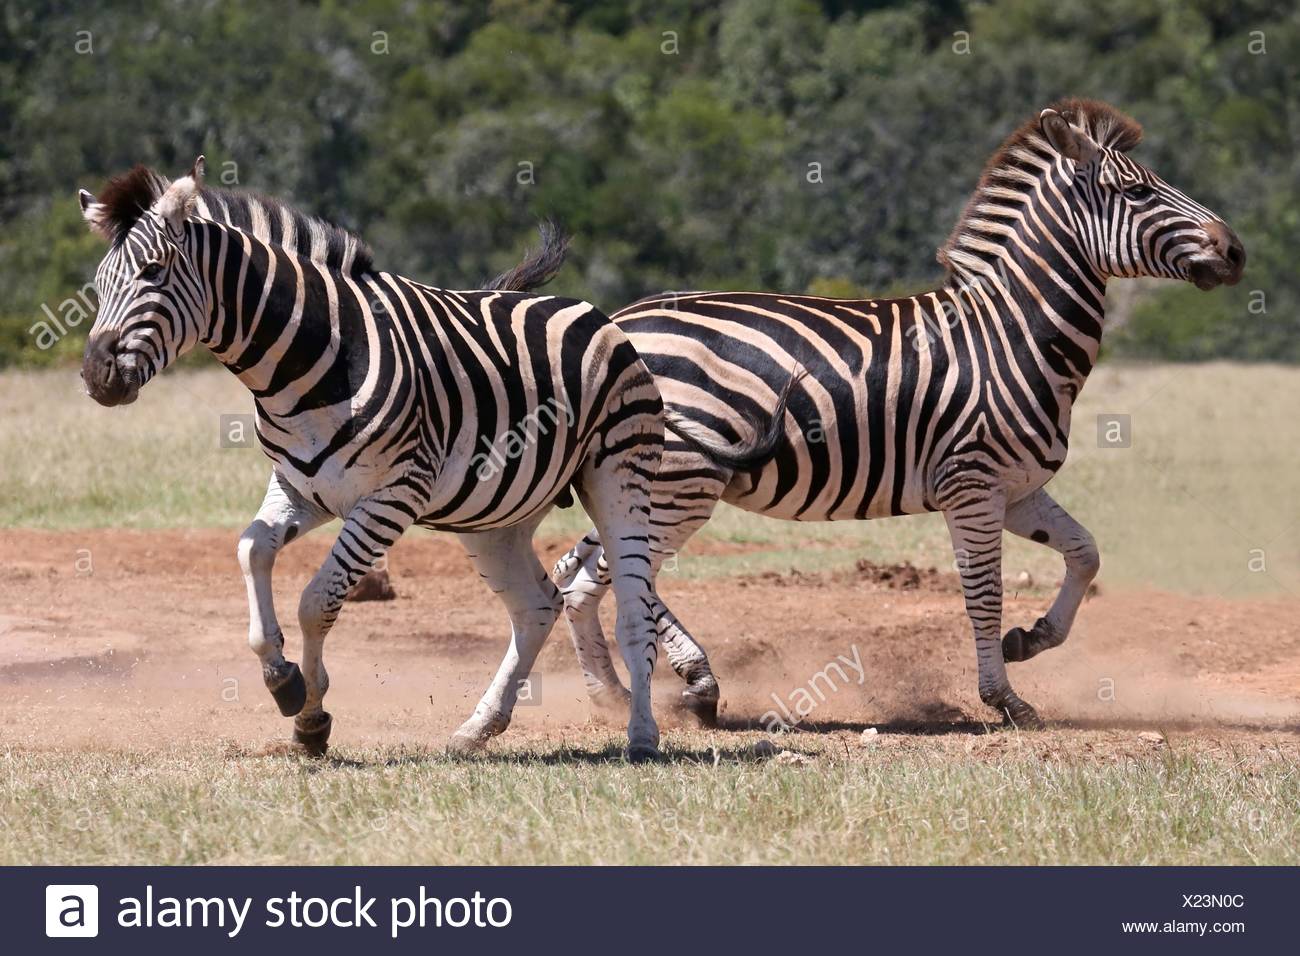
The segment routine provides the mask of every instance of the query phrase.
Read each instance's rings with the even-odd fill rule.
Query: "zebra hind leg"
[[[651,578],[656,590],[655,622],[657,638],[676,673],[687,684],[678,700],[680,708],[705,727],[716,727],[720,688],[704,651],[657,594],[658,575],[665,569],[676,569],[677,556],[693,534],[708,521],[726,484],[726,474],[710,474],[710,464],[697,451],[668,447],[652,488]],[[614,701],[626,708],[626,695],[612,666],[607,643],[598,616],[598,605],[611,584],[599,533],[593,529],[555,565],[555,579],[565,597],[566,617],[593,702],[599,705]]]
[[[635,762],[651,759],[658,755],[659,733],[651,708],[651,680],[657,657],[655,610],[659,602],[653,590],[649,516],[650,512],[649,478],[659,467],[662,444],[661,426],[655,417],[643,423],[628,421],[635,436],[606,440],[620,450],[590,457],[584,466],[578,491],[586,510],[596,524],[605,553],[617,605],[616,638],[629,676],[630,704],[627,756]]]
[[[599,604],[612,584],[598,533],[593,529],[556,563],[553,573],[555,583],[563,596],[565,617],[590,701],[599,710],[613,714],[627,714],[631,697],[614,668],[609,648],[599,617]]]
[[[1093,537],[1043,490],[1039,490],[1008,507],[1005,520],[1005,529],[1019,536],[1050,547],[1063,555],[1066,566],[1066,575],[1056,598],[1048,612],[1037,620],[1030,630],[1017,627],[1007,631],[1002,643],[1004,659],[1009,662],[1026,661],[1045,650],[1063,643],[1069,634],[1078,610],[1100,568],[1100,556]]]
[[[557,563],[554,574],[565,602],[565,614],[591,702],[599,709],[626,713],[631,697],[613,667],[608,645],[599,618],[599,604],[612,583],[597,532],[593,530]],[[705,727],[716,727],[720,689],[704,651],[656,593],[655,620],[657,640],[663,647],[675,672],[687,685],[678,699],[679,707]],[[663,558],[663,552],[656,550],[652,553],[656,571]]]
[[[1042,729],[1043,723],[1035,709],[1016,694],[1009,683],[1001,644],[1002,591],[1002,537],[1005,506],[1001,497],[982,496],[969,498],[945,511],[964,594],[967,611],[974,633],[978,666],[980,698],[983,702],[1001,712],[1006,723],[1020,729]]]
[[[518,696],[546,639],[549,635],[562,607],[560,594],[539,562],[532,546],[532,537],[539,519],[523,525],[459,536],[480,576],[506,607],[511,626],[510,644],[493,680],[469,719],[454,733],[447,748],[454,753],[466,753],[481,749],[490,738],[503,732],[509,725]]]

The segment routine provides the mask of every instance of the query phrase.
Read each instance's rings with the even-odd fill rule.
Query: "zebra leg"
[[[720,689],[704,651],[657,594],[657,578],[666,561],[673,560],[691,538],[710,518],[726,483],[726,475],[701,476],[711,466],[696,451],[668,448],[652,489],[651,567],[656,596],[656,634],[675,672],[686,684],[679,703],[704,726],[716,726]],[[591,531],[555,565],[555,580],[564,596],[566,617],[593,702],[600,706],[613,701],[626,706],[627,695],[613,669],[598,613],[599,603],[611,584],[598,531]]]
[[[565,614],[592,704],[603,709],[627,708],[630,697],[613,668],[608,645],[599,618],[599,603],[612,584],[597,531],[593,530],[557,563],[554,576],[564,598]],[[658,595],[656,589],[655,614],[656,635],[674,670],[687,685],[680,698],[680,706],[695,717],[703,727],[716,727],[720,689],[704,651]],[[656,534],[652,548],[654,581],[665,557],[676,554],[679,544],[662,551]]]
[[[283,716],[295,716],[305,704],[307,693],[306,684],[298,664],[286,660],[283,655],[284,637],[273,606],[272,571],[278,551],[292,540],[325,522],[329,516],[303,498],[277,473],[273,472],[262,504],[254,520],[240,537],[237,553],[246,584],[250,611],[249,645],[261,660],[264,680]]]
[[[526,679],[562,608],[560,594],[539,562],[532,546],[532,536],[540,519],[522,525],[459,536],[480,576],[506,607],[511,625],[511,639],[504,658],[491,684],[470,717],[453,735],[448,746],[452,752],[467,752],[481,748],[488,739],[503,732],[509,724],[522,682]]]
[[[651,680],[657,656],[655,617],[659,601],[654,592],[649,523],[650,505],[649,478],[658,470],[661,454],[660,434],[648,430],[660,427],[657,420],[642,427],[635,441],[606,439],[622,451],[588,459],[578,491],[588,514],[592,517],[603,543],[617,606],[616,637],[629,677],[630,701],[628,758],[634,762],[652,758],[658,753],[659,733],[651,708]]]
[[[296,718],[293,736],[294,743],[309,754],[319,756],[325,753],[332,728],[332,718],[322,707],[330,682],[323,661],[323,643],[337,618],[351,587],[383,557],[410,524],[419,509],[404,501],[376,495],[361,500],[348,514],[328,557],[302,594],[299,605],[299,621],[303,637],[302,673],[306,684],[306,701]]]
[[[1100,569],[1100,557],[1094,538],[1043,490],[1039,490],[1008,507],[1005,522],[1006,529],[1017,535],[1050,547],[1063,555],[1066,566],[1065,578],[1052,606],[1045,616],[1039,618],[1028,632],[1018,627],[1008,631],[1002,641],[1003,658],[1008,662],[1023,661],[1065,641],[1089,586]]]
[[[976,648],[980,698],[988,705],[1002,712],[1007,723],[1020,728],[1042,728],[1042,722],[1033,707],[1019,698],[1012,689],[1008,680],[1001,645],[1002,585],[1001,554],[1005,502],[1000,496],[971,499],[945,512],[963,588],[967,612],[973,628]]]
[[[610,587],[611,581],[598,533],[593,529],[556,563],[553,573],[555,583],[563,597],[565,615],[576,656],[583,673],[585,686],[592,704],[602,710],[625,713],[630,704],[630,696],[614,668],[609,648],[599,617],[599,604]]]

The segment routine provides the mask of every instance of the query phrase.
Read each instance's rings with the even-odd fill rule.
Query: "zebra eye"
[[[1125,196],[1129,199],[1135,201],[1142,201],[1150,197],[1154,194],[1154,190],[1146,184],[1139,183],[1125,189]]]
[[[163,271],[163,267],[161,263],[157,262],[150,262],[143,267],[139,274],[139,278],[148,281],[153,281],[159,278]]]

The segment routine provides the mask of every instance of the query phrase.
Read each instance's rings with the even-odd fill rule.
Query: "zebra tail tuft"
[[[714,441],[700,433],[700,426],[671,407],[665,408],[665,425],[695,450],[704,455],[715,465],[733,470],[748,470],[758,468],[767,463],[775,454],[784,434],[784,416],[792,391],[809,372],[801,366],[797,366],[780,393],[775,407],[766,425],[761,421],[747,419],[754,433],[754,438],[730,446]]]
[[[539,221],[538,228],[542,240],[538,248],[529,250],[519,264],[486,283],[482,288],[489,291],[510,291],[525,292],[537,289],[548,283],[563,266],[571,239],[554,220],[548,218]]]

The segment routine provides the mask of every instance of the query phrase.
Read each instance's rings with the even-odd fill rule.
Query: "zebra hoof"
[[[715,689],[715,695],[710,697],[702,696],[689,690],[684,691],[679,700],[679,705],[681,709],[690,714],[702,728],[715,729],[718,725],[718,706],[719,702]]]
[[[1045,723],[1032,706],[1017,697],[1013,697],[1008,701],[1003,703],[1001,707],[1004,717],[1004,726],[1025,731],[1038,731],[1046,729]]]
[[[479,753],[485,750],[488,738],[464,731],[459,729],[449,740],[446,747],[447,753],[452,756],[467,756]]]
[[[328,748],[328,741],[332,728],[332,718],[330,714],[324,712],[313,722],[312,726],[304,727],[296,724],[293,733],[293,741],[295,746],[310,756],[317,757],[324,756]]]
[[[657,761],[660,757],[660,753],[657,747],[645,744],[630,744],[627,749],[626,756],[628,762],[634,764],[642,764]]]
[[[1017,627],[1007,632],[1002,641],[1002,651],[1005,662],[1022,662],[1030,658],[1032,654],[1029,649],[1029,635],[1023,628]]]
[[[288,717],[298,715],[306,704],[307,690],[303,675],[297,663],[287,662],[288,666],[287,673],[273,686],[268,683],[268,687],[282,715]]]

